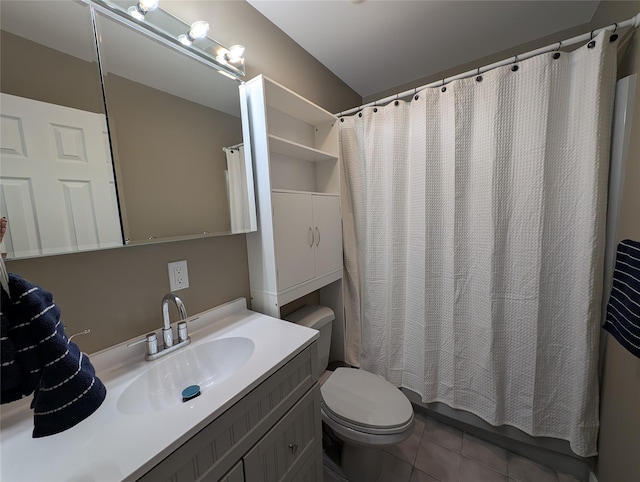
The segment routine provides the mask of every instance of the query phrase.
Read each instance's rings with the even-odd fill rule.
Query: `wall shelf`
[[[332,160],[336,160],[337,156],[323,151],[294,142],[272,134],[269,134],[269,141],[270,151],[281,155],[306,161],[316,162]]]

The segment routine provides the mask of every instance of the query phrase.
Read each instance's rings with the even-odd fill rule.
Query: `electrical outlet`
[[[188,271],[187,266],[187,260],[168,263],[168,270],[170,286],[170,291],[174,292],[175,291],[189,287]]]

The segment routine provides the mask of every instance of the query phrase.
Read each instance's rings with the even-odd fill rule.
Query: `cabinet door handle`
[[[289,443],[289,448],[291,452],[291,453],[295,455],[298,449],[298,445],[296,444],[291,443],[290,445]]]
[[[317,226],[315,229],[315,231],[317,236],[316,247],[318,247],[320,243],[320,232]]]
[[[314,236],[313,231],[311,227],[309,227],[308,235],[308,239],[310,242],[310,247],[312,248],[314,244]]]

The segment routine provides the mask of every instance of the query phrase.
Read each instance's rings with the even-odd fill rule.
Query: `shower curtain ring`
[[[559,51],[562,46],[562,41],[559,41],[558,44],[558,48],[557,46],[556,51]]]
[[[593,40],[593,36],[594,30],[592,30],[590,34],[590,40]]]
[[[612,42],[616,41],[618,38],[618,34],[616,34],[617,29],[618,25],[617,23],[614,23],[614,30],[609,38],[609,41]]]

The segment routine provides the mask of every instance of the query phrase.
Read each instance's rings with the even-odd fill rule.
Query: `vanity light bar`
[[[215,56],[206,51],[191,44],[183,43],[178,36],[164,30],[154,25],[144,18],[140,20],[131,15],[128,10],[108,0],[79,0],[89,5],[97,11],[138,31],[201,62],[216,69],[222,74],[241,82],[245,74],[243,57],[232,63],[219,54]],[[210,37],[206,37],[206,32],[203,36],[211,42],[216,51],[230,52],[230,49]],[[178,18],[165,11],[158,9],[162,14],[179,22],[184,26],[184,32],[189,31],[191,27]]]

